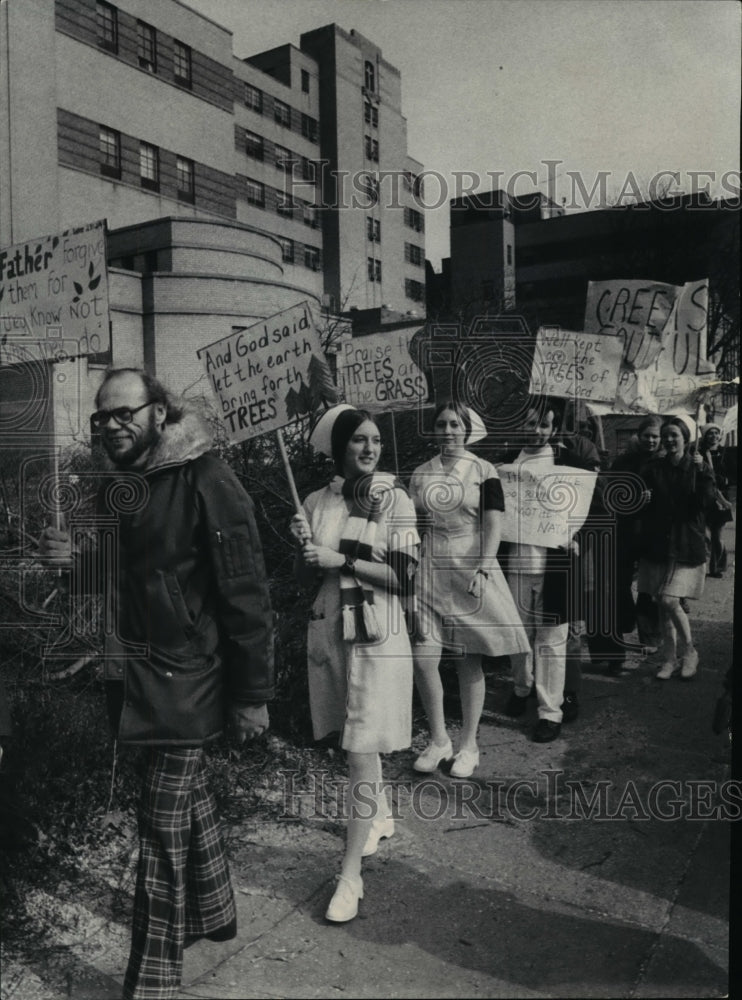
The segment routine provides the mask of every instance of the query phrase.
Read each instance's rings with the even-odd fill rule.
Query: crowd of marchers
[[[333,461],[334,477],[304,499],[285,530],[295,546],[295,575],[313,597],[307,629],[308,709],[317,741],[336,733],[348,764],[348,811],[344,854],[325,916],[329,922],[353,920],[363,895],[362,863],[395,828],[383,781],[381,757],[411,746],[413,687],[417,689],[431,735],[412,767],[423,774],[445,766],[453,779],[470,779],[479,765],[478,733],[485,697],[484,657],[509,657],[514,683],[504,711],[513,718],[524,716],[530,697],[536,704],[535,742],[551,742],[580,711],[569,644],[583,622],[593,663],[619,676],[632,646],[658,647],[657,681],[692,680],[700,666],[687,608],[703,592],[706,576],[725,572],[722,526],[732,515],[720,428],[709,424],[695,441],[682,417],[641,418],[628,450],[607,464],[587,435],[562,433],[560,400],[532,397],[525,408],[517,447],[501,457],[510,469],[527,468],[532,477],[578,469],[595,475],[588,518],[555,547],[502,539],[505,498],[497,466],[471,450],[487,436],[486,416],[451,398],[433,408],[430,429],[439,453],[415,469],[407,482],[379,469],[383,442],[374,416],[344,403],[327,410],[311,431],[310,444]],[[229,467],[211,453],[211,433],[193,406],[175,399],[158,380],[139,369],[114,369],[105,374],[92,418],[110,465],[98,498],[98,514],[117,527],[114,557],[105,560],[93,537],[72,539],[66,529],[47,527],[39,541],[44,562],[102,582],[113,614],[103,658],[109,720],[118,743],[142,747],[145,764],[138,817],[139,849],[131,948],[124,984],[124,1000],[171,1000],[179,995],[184,949],[198,939],[227,940],[238,934],[233,892],[214,801],[204,769],[204,747],[225,730],[241,742],[263,733],[269,725],[267,705],[274,693],[272,611],[253,503]],[[456,666],[462,714],[456,749],[447,729],[440,665],[444,656]],[[110,475],[141,480],[138,502],[114,509]],[[632,503],[614,504],[611,486],[622,478],[631,485]],[[610,545],[602,544],[595,526],[610,523]]]

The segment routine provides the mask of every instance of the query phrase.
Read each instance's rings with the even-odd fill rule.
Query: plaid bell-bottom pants
[[[207,787],[202,749],[169,748],[150,752],[139,808],[139,837],[140,849],[135,893],[131,951],[124,983],[123,1000],[175,1000],[180,991],[185,936],[201,937],[218,931],[236,919],[235,903],[213,798]]]

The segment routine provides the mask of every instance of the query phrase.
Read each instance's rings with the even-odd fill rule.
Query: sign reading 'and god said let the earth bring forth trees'
[[[331,405],[337,401],[337,392],[322,351],[320,341],[308,303],[304,302],[201,348],[197,352],[218,402],[219,416],[229,439],[236,443],[282,428],[296,418],[310,414],[323,405]]]
[[[42,360],[59,360],[64,357],[104,353],[110,346],[109,304],[106,260],[105,219],[52,235],[45,236],[0,250],[0,366]]]

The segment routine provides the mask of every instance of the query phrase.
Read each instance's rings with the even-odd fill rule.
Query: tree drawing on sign
[[[327,408],[338,403],[338,394],[330,371],[325,361],[313,355],[310,360],[308,367],[308,385],[300,375],[299,388],[291,387],[287,393],[285,399],[287,415],[291,418],[305,416],[322,407]]]
[[[91,261],[88,271],[88,290],[94,290],[100,282],[102,275],[100,274],[95,274],[94,264]],[[73,283],[76,294],[72,301],[73,303],[78,302],[84,291],[83,285],[75,281]]]

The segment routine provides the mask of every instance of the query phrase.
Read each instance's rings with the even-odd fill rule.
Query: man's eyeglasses
[[[121,425],[126,425],[132,422],[134,414],[148,406],[152,405],[154,401],[150,401],[136,408],[124,407],[115,408],[111,410],[99,410],[94,412],[91,416],[91,423],[95,428],[105,426],[112,417]]]

